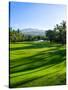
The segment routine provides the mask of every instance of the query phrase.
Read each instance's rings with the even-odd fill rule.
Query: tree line
[[[56,25],[53,30],[48,30],[46,31],[46,35],[49,41],[51,42],[55,42],[63,44],[67,43],[66,42],[66,23],[67,22],[63,21],[59,24],[56,24]]]
[[[46,36],[42,36],[38,35],[36,36],[30,35],[26,35],[22,33],[19,29],[17,30],[13,30],[15,29],[10,28],[9,32],[10,31],[9,35],[10,33],[9,37],[10,35],[9,39],[10,37],[10,42],[18,42],[27,41],[31,41],[44,40],[46,39]]]
[[[55,24],[57,25],[52,29],[54,30],[48,29],[50,30],[45,31],[45,36],[39,36],[41,35],[36,36],[28,35],[24,35],[19,29],[15,30],[11,28],[9,28],[9,34],[10,42],[16,42],[29,41],[42,40],[47,40],[51,42],[55,42],[63,44],[67,43],[66,42],[66,23],[67,22],[63,21],[59,24]]]

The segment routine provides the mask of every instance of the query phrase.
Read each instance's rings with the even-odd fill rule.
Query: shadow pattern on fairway
[[[10,48],[11,51],[18,50],[30,49],[34,49],[43,48],[56,47],[54,46],[58,47],[62,47],[61,46],[60,44],[57,45],[53,43],[52,45],[49,43],[44,43],[46,42],[42,43],[34,43],[32,44],[31,42],[31,45],[22,47],[15,47],[17,48],[13,47],[15,48]]]
[[[15,48],[11,48],[10,51],[17,50],[21,50],[26,49],[24,50],[30,49],[47,48],[55,47],[57,48],[46,50],[48,51],[43,50],[45,51],[40,51],[40,52],[34,55],[26,57],[24,57],[17,59],[12,60],[9,62],[14,64],[13,67],[11,63],[10,70],[10,74],[17,73],[17,72],[21,72],[31,71],[45,66],[45,69],[48,65],[50,68],[49,64],[50,66],[51,64],[51,68],[53,64],[54,66],[60,63],[65,61],[66,59],[65,55],[66,57],[66,50],[64,49],[59,49],[63,46],[58,44],[58,45],[51,44],[53,45],[42,43],[34,43],[32,44],[31,42],[30,46],[19,47]],[[33,78],[23,81],[19,82],[15,84],[12,84],[9,86],[14,87],[18,87],[16,86],[21,85],[32,81],[43,77],[46,75],[42,76],[41,76]],[[63,84],[63,83],[65,80],[64,81],[59,84]],[[15,76],[11,78],[17,77],[17,76]],[[41,69],[37,70],[40,71],[41,71]],[[23,77],[23,74],[20,74],[22,75]],[[36,70],[35,72],[37,72]],[[32,72],[28,72],[30,73]],[[20,76],[19,74],[18,77],[19,76]],[[18,64],[15,64],[16,63]],[[26,75],[25,73],[24,76],[25,74]]]
[[[24,60],[30,61],[32,61],[24,64],[21,62],[22,63],[13,67],[12,66],[10,70],[11,72],[11,73],[23,71],[29,70],[33,70],[33,69],[41,67],[45,65],[45,66],[53,64],[57,64],[65,60],[65,52],[66,54],[65,50],[58,50],[54,51],[48,51],[47,53],[42,51],[42,52],[39,53],[35,55],[24,58],[21,58],[16,61],[21,61],[19,60],[24,61],[22,60],[26,61]],[[19,67],[20,67],[20,68],[19,69]]]
[[[19,82],[15,84],[13,84],[12,83],[11,88],[15,88],[18,84],[19,87],[19,85],[27,83],[39,78],[46,76],[44,75],[45,76],[41,76],[33,78],[23,81]]]
[[[41,86],[49,86],[49,85],[65,85],[66,84],[66,77],[65,80],[64,79],[61,79],[61,78],[63,78],[60,74],[57,73],[57,71],[55,72],[50,73],[50,75],[52,74],[52,76],[49,76],[49,74],[43,75],[42,76],[34,77],[33,78],[29,78],[22,81],[22,80],[21,81],[11,85],[11,88],[14,88],[18,86],[20,87],[31,87],[32,86],[33,87],[33,86],[36,86],[36,85],[33,84],[33,85],[30,85],[30,86],[29,85],[27,86],[26,84],[30,83],[30,82],[33,82],[34,80],[38,80],[39,79],[45,78],[44,80],[47,81],[47,80],[51,80],[49,84],[48,83],[45,83],[43,84],[41,83]],[[53,78],[54,75],[56,78],[55,80],[58,80],[58,84],[53,82],[51,79],[51,77]],[[66,76],[65,73],[63,74],[64,75],[64,78]],[[40,86],[39,84],[37,86]],[[59,77],[60,77],[60,80]],[[49,66],[49,67],[51,67]],[[60,83],[60,82],[62,82]],[[53,66],[52,67],[53,67]],[[59,71],[58,71],[59,72]],[[34,72],[33,72],[34,73]],[[57,73],[57,74],[56,73]],[[61,76],[61,77],[60,76]]]

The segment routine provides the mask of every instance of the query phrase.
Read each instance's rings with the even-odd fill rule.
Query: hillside
[[[45,36],[45,32],[46,31],[37,29],[29,28],[25,28],[27,29],[22,29],[21,32],[26,35],[30,35],[35,36],[39,35],[40,36]]]

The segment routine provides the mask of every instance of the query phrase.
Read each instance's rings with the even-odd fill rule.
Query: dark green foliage
[[[46,33],[46,36],[48,37],[48,41],[49,39],[51,43],[54,39],[54,32],[52,30],[48,30]]]
[[[11,28],[9,29],[10,35],[10,42],[16,42],[27,41],[31,41],[44,40],[49,40],[51,42],[55,42],[63,44],[67,43],[66,42],[66,23],[64,20],[63,22],[58,25],[57,23],[53,30],[47,30],[46,32],[46,36],[42,36],[36,35],[38,36],[28,35],[24,35],[19,29],[15,30]]]
[[[18,42],[23,41],[23,37],[24,37],[22,33],[21,33],[19,29],[17,31],[15,30],[11,30],[10,28],[10,35],[9,39],[10,37],[10,42]]]
[[[46,35],[50,41],[50,42],[54,41],[59,43],[64,44],[66,43],[66,22],[64,20],[61,24],[60,22],[60,25],[56,24],[55,28],[52,30],[50,30],[46,31]]]
[[[28,41],[33,41],[42,40],[40,39],[44,40],[47,38],[44,36],[37,36],[25,35],[18,29],[19,30],[15,30],[11,28],[10,28],[9,32],[10,30],[10,42],[15,42]]]

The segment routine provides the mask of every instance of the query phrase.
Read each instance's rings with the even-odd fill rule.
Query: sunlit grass
[[[58,85],[62,85],[66,84],[66,55],[65,46],[61,45],[62,44],[51,43],[51,44],[48,42],[21,42],[17,43],[14,43],[10,44],[10,87],[23,87],[38,86]]]

